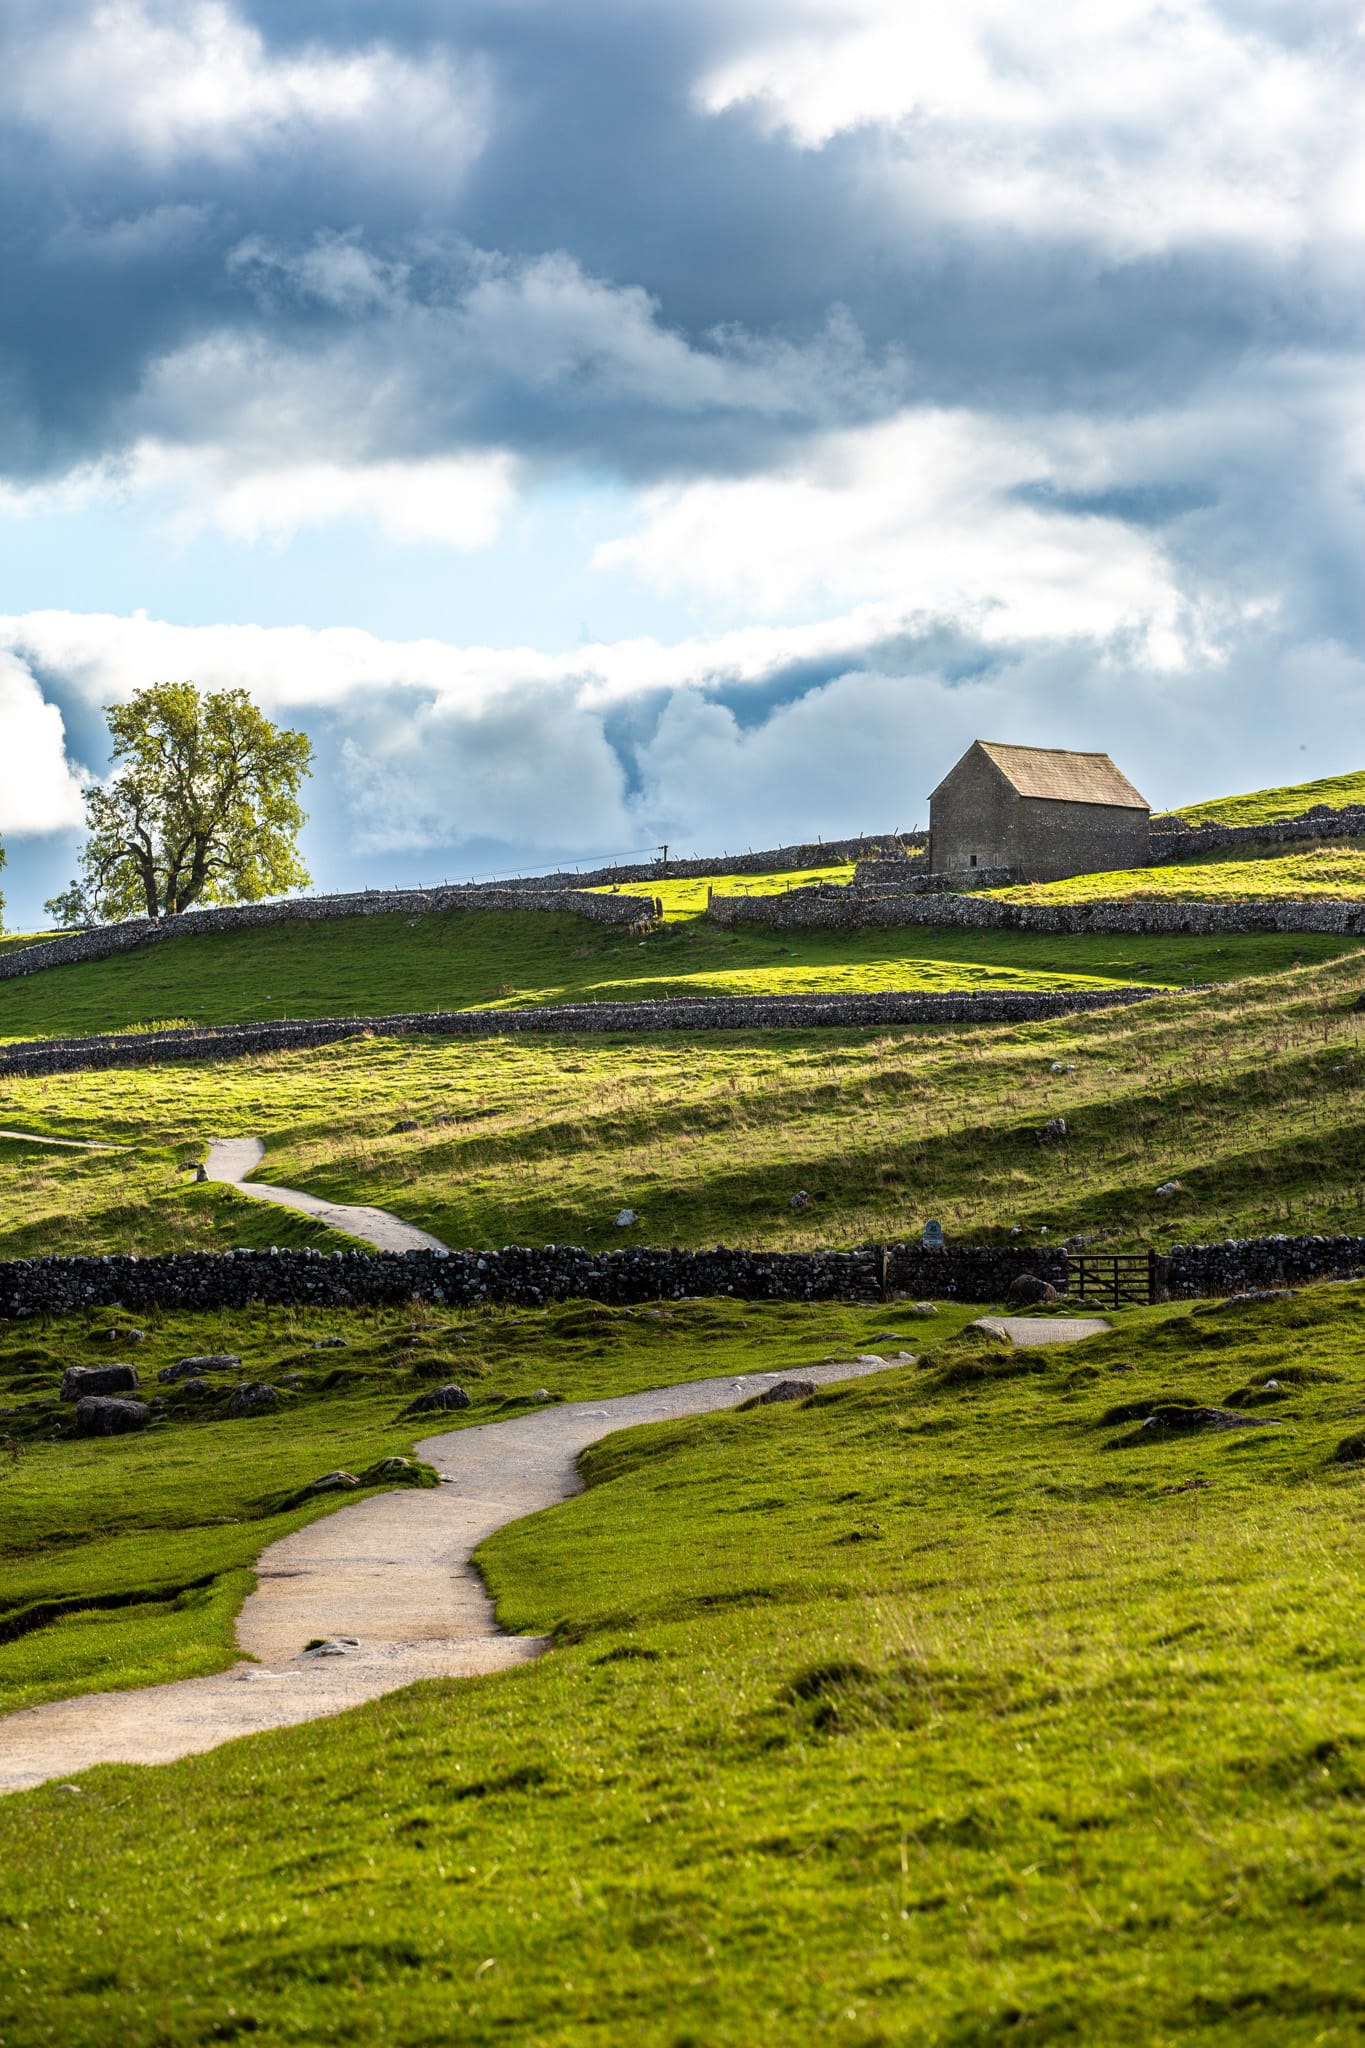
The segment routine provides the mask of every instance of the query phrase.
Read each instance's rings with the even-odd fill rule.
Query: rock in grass
[[[1060,1297],[1058,1291],[1053,1285],[1030,1273],[1020,1273],[1012,1282],[1007,1293],[1007,1301],[1012,1306],[1023,1306],[1057,1301]]]
[[[438,1412],[467,1409],[472,1406],[472,1399],[463,1388],[453,1383],[448,1383],[417,1397],[409,1406],[408,1413]]]
[[[145,1341],[145,1332],[140,1329],[122,1326],[114,1326],[100,1333],[104,1341],[137,1344]]]
[[[800,1212],[809,1207],[812,1199],[808,1191],[803,1189],[795,1192],[790,1198],[789,1207],[793,1212]]]
[[[103,1366],[72,1366],[64,1372],[60,1387],[60,1396],[63,1400],[78,1401],[84,1396],[115,1395],[125,1393],[137,1387],[139,1377],[136,1367],[126,1362],[112,1362]]]
[[[334,1335],[314,1340],[312,1348],[316,1349],[335,1348],[348,1348],[348,1341],[343,1337]]]
[[[808,1380],[788,1379],[776,1382],[757,1397],[759,1404],[766,1404],[801,1400],[812,1396],[816,1391],[815,1383]]]
[[[181,1396],[197,1400],[208,1396],[214,1391],[210,1382],[202,1377],[192,1376],[178,1383],[178,1391]]]
[[[638,1220],[637,1212],[628,1207],[620,1210],[614,1220],[616,1228],[627,1228],[633,1226]]]
[[[238,1354],[206,1354],[183,1357],[175,1363],[161,1369],[157,1376],[160,1382],[173,1383],[179,1380],[200,1377],[209,1372],[231,1371],[240,1370],[242,1361]]]
[[[939,1313],[937,1306],[933,1302],[921,1301],[911,1305],[906,1313],[922,1320],[935,1316]]]
[[[78,1400],[75,1413],[77,1435],[83,1437],[109,1436],[137,1431],[146,1427],[150,1418],[147,1406],[139,1400],[92,1395],[87,1395]]]
[[[1058,1116],[1048,1119],[1036,1134],[1038,1142],[1045,1145],[1063,1141],[1068,1137],[1068,1127],[1064,1117]]]
[[[1158,1406],[1141,1424],[1141,1429],[1154,1435],[1187,1434],[1205,1430],[1222,1431],[1249,1428],[1271,1428],[1281,1426],[1272,1418],[1255,1416],[1221,1407],[1192,1407],[1171,1404]]]
[[[362,1482],[357,1476],[343,1470],[335,1470],[319,1477],[305,1486],[301,1491],[303,1495],[315,1495],[338,1491],[352,1490],[358,1488]]]
[[[229,1417],[251,1416],[271,1410],[278,1406],[282,1398],[277,1388],[265,1383],[248,1383],[235,1390],[228,1404],[227,1413]]]

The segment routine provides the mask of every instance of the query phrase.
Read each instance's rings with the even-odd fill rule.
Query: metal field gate
[[[1067,1254],[1067,1292],[1070,1300],[1115,1308],[1128,1304],[1147,1304],[1157,1299],[1157,1254],[1151,1252],[1107,1255],[1081,1253]]]

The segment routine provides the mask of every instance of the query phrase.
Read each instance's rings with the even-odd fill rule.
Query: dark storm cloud
[[[761,466],[811,430],[873,418],[914,398],[1008,411],[1065,404],[1106,411],[1177,400],[1220,364],[1251,349],[1355,345],[1357,301],[1300,248],[1269,258],[1242,240],[1107,249],[1068,224],[944,221],[910,184],[894,197],[897,151],[915,169],[914,137],[866,124],[804,149],[738,107],[710,113],[697,100],[698,82],[791,10],[757,5],[498,4],[293,0],[232,11],[125,1],[99,11],[125,45],[147,42],[145,120],[91,122],[69,57],[93,19],[90,6],[17,0],[0,31],[0,148],[7,214],[0,368],[6,401],[0,455],[10,476],[39,476],[118,451],[138,434],[209,441],[238,432],[237,398],[200,375],[195,414],[147,400],[157,366],[211,340],[265,350],[263,374],[311,384],[321,426],[327,388],[393,382],[397,394],[356,456],[499,446],[541,461],[588,461],[634,478]],[[629,374],[591,333],[543,361],[469,347],[461,303],[480,262],[515,276],[561,252],[598,293],[601,316],[641,317],[706,367],[737,372],[711,380]],[[223,23],[248,49],[236,105],[215,122],[166,121],[197,39]],[[386,295],[334,299],[282,280],[342,236],[395,279]],[[344,105],[345,66],[377,65],[374,108],[360,116]],[[1122,130],[1114,147],[1142,179],[1144,136]],[[556,313],[524,305],[517,330],[532,344]],[[281,289],[261,289],[267,251]]]

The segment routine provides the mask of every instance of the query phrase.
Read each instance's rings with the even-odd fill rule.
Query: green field
[[[934,1214],[956,1238],[994,1238],[1007,1232],[1094,1233],[1114,1244],[1358,1226],[1365,1201],[1365,1066],[1360,1051],[1365,951],[1338,962],[1120,1010],[1032,1025],[821,1031],[455,1041],[357,1038],[324,1048],[210,1063],[182,1063],[0,1082],[0,1128],[127,1143],[132,1154],[77,1154],[12,1145],[0,1189],[0,1255],[289,1241],[289,1215],[219,1188],[189,1185],[176,1167],[214,1136],[261,1135],[268,1146],[262,1176],[330,1199],[388,1207],[453,1245],[524,1243],[735,1243],[794,1248],[905,1238]],[[1065,1144],[1040,1145],[1038,1130],[1057,1115],[1069,1125]],[[613,1226],[623,1205],[640,1214],[629,1232]],[[810,1207],[791,1212],[795,1191],[811,1194]]]
[[[697,916],[676,919],[642,939],[617,933],[563,914],[457,911],[417,917],[374,916],[169,939],[132,954],[56,968],[0,983],[0,1039],[76,1034],[177,1022],[224,1023],[325,1015],[370,1015],[452,1008],[665,997],[843,991],[1082,987],[1141,982],[1164,986],[1271,973],[1299,962],[1331,960],[1359,943],[1320,936],[1233,935],[1215,943],[1181,937],[1067,936],[918,927],[847,932],[722,929]]]
[[[8,2043],[170,2048],[250,2038],[276,2043],[638,2043],[644,2048],[1037,2042],[1270,2044],[1360,2039],[1360,1813],[1365,1794],[1359,1466],[1340,1462],[1365,1403],[1365,1305],[1360,1288],[1327,1288],[1257,1307],[1137,1311],[1077,1351],[1014,1353],[941,1332],[921,1364],[784,1409],[760,1409],[634,1431],[587,1454],[588,1493],[493,1538],[480,1557],[505,1625],[556,1636],[545,1660],[487,1680],[430,1683],[340,1717],[150,1771],[110,1767],[0,1803],[0,2032]],[[171,1428],[151,1476],[151,1442],[42,1447],[15,1468],[62,1524],[128,1515],[135,1481],[150,1503],[143,1527],[174,1526],[172,1470],[186,1498],[202,1473],[216,1505],[250,1516],[266,1486],[310,1468],[275,1421]],[[800,1354],[802,1311],[746,1310],[741,1332],[704,1304],[676,1314],[678,1352]],[[1142,1428],[1153,1407],[1216,1402],[1282,1426],[1221,1432]],[[349,1394],[320,1456],[394,1441],[382,1425],[362,1429]],[[660,1359],[635,1351],[638,1321],[613,1360],[611,1385],[660,1373]],[[278,1526],[260,1519],[217,1531],[213,1568],[248,1531],[259,1541]],[[233,1428],[262,1449],[259,1477],[220,1450]],[[560,1378],[554,1331],[532,1319],[522,1337]]]
[[[1318,804],[1338,808],[1365,803],[1365,770],[1299,784],[1284,786],[1182,806],[1178,814],[1193,824],[1216,823],[1233,826],[1255,825],[1298,816]]]
[[[1196,860],[1153,867],[1088,874],[1046,884],[1019,885],[990,893],[1008,900],[1045,903],[1113,900],[1134,897],[1224,902],[1272,898],[1298,900],[1314,898],[1348,899],[1365,897],[1365,844],[1337,841],[1290,853],[1250,859],[1242,855],[1205,854]]]

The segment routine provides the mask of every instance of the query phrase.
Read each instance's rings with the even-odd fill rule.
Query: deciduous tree
[[[136,692],[128,704],[107,707],[114,771],[109,780],[84,791],[89,836],[80,858],[80,874],[67,893],[48,902],[47,910],[66,923],[100,923],[142,913],[154,919],[177,914],[194,905],[251,901],[308,884],[310,879],[297,854],[296,838],[305,816],[298,802],[299,785],[311,769],[312,748],[306,734],[274,726],[241,688],[202,693],[189,681],[157,684]]]

